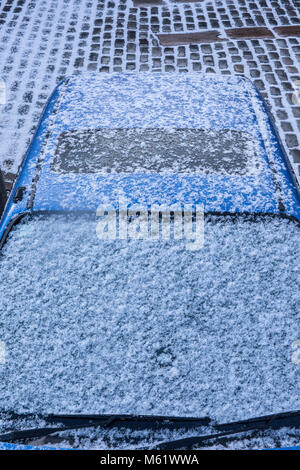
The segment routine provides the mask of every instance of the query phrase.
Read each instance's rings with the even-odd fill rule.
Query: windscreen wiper
[[[193,436],[186,438],[170,441],[163,442],[156,446],[155,449],[167,450],[184,449],[188,449],[194,446],[206,446],[211,445],[211,441],[218,441],[222,440],[222,444],[233,439],[229,437],[236,434],[248,432],[270,430],[268,429],[276,430],[284,427],[295,428],[300,428],[300,410],[297,411],[274,414],[253,418],[246,420],[222,424],[214,424],[212,428],[218,432],[212,434],[199,436]]]
[[[17,414],[13,412],[0,413],[0,417],[4,418],[6,417],[12,420],[18,419],[39,418],[52,425],[60,423],[60,426],[46,427],[39,427],[22,430],[16,430],[0,435],[0,441],[5,442],[14,442],[28,439],[44,437],[54,433],[82,428],[95,427],[101,427],[106,428],[111,426],[118,427],[129,427],[133,430],[149,429],[156,430],[165,428],[170,429],[189,429],[197,427],[208,426],[211,420],[207,417],[200,418],[190,417],[160,416],[144,415],[120,415],[116,414],[92,415],[67,415],[51,414],[45,415],[23,414]]]

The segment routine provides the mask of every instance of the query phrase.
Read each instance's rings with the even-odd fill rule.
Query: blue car
[[[0,384],[1,418],[0,439],[3,448],[77,448],[86,449],[133,448],[169,449],[200,448],[240,448],[295,447],[300,443],[300,418],[299,253],[300,197],[297,182],[262,99],[250,81],[242,77],[192,74],[84,74],[68,78],[59,84],[49,99],[2,215],[0,227],[1,247],[0,282]]]

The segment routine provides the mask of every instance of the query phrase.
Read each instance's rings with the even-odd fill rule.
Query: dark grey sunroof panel
[[[172,129],[145,128],[113,129],[100,129],[74,130],[61,133],[58,139],[54,160],[51,165],[51,170],[60,173],[185,173],[224,174],[239,175],[248,174],[258,167],[255,145],[252,136],[246,132],[234,130]]]

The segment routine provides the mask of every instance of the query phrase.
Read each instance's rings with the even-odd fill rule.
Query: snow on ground
[[[54,87],[64,76],[85,71],[113,72],[132,71],[195,71],[229,73],[241,73],[251,78],[268,99],[283,141],[298,174],[297,164],[300,160],[299,140],[300,116],[300,105],[295,98],[295,88],[300,77],[299,72],[300,41],[298,37],[279,37],[276,33],[274,38],[242,40],[162,47],[156,34],[162,33],[204,31],[213,29],[222,32],[227,28],[259,26],[300,25],[299,0],[262,0],[258,2],[248,2],[244,0],[223,0],[199,2],[186,2],[166,1],[162,6],[142,7],[135,6],[131,0],[96,0],[92,1],[72,0],[5,0],[0,5],[0,77],[6,84],[7,105],[0,105],[0,163],[6,173],[7,182],[12,180],[35,128],[47,98]]]

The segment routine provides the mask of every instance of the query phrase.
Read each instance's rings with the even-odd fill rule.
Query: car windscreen
[[[0,396],[1,408],[21,412],[66,413],[104,413],[209,416],[223,422],[300,408],[299,384],[300,374],[297,347],[299,343],[299,225],[286,218],[207,216],[204,222],[204,245],[196,250],[189,250],[184,240],[168,239],[118,239],[99,237],[99,219],[93,215],[36,215],[23,219],[11,232],[3,248],[0,263]]]
[[[60,173],[163,173],[189,173],[239,175],[250,175],[259,170],[258,152],[252,135],[244,131],[225,129],[212,130],[198,129],[160,129],[151,128],[111,129],[104,128],[100,129],[72,130],[61,133],[58,138],[54,158],[51,164],[51,170]]]

